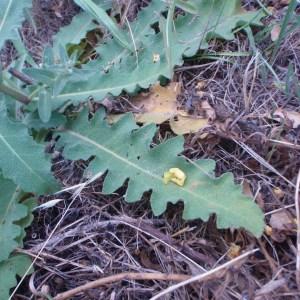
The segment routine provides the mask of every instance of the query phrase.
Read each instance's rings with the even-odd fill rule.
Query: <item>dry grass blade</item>
[[[117,218],[118,221],[123,224],[135,229],[135,230],[140,231],[150,236],[166,246],[176,252],[186,260],[190,263],[194,265],[194,267],[201,271],[201,273],[204,272],[206,272],[206,269],[201,266],[194,261],[183,253],[174,247],[170,244],[165,241],[154,235],[150,232],[145,230],[140,227],[135,225],[132,219],[131,219],[127,217],[123,217],[121,218]]]
[[[296,7],[299,1],[295,0],[291,0],[289,4],[288,9],[282,24],[280,33],[275,45],[274,49],[273,49],[271,61],[275,62],[274,61],[275,59],[281,44],[284,39],[286,38],[288,25],[292,18]]]
[[[298,175],[297,180],[295,194],[295,205],[296,209],[297,227],[297,248],[296,267],[296,280],[298,288],[299,290],[300,288],[300,217],[299,198],[300,180],[300,169]]]
[[[254,151],[248,146],[244,143],[237,140],[233,138],[234,141],[239,145],[255,159],[261,164],[272,172],[274,173],[283,179],[289,184],[293,187],[295,187],[295,184],[293,183],[285,177],[278,171],[272,166],[263,158]]]
[[[197,275],[184,281],[169,287],[153,297],[149,300],[155,300],[161,298],[161,297],[174,291],[179,288],[192,283],[197,282],[201,282],[205,280],[207,280],[216,275],[221,271],[224,271],[238,262],[244,259],[260,250],[257,248],[255,249],[247,252],[226,263],[207,272],[203,274]]]
[[[47,239],[44,243],[42,247],[36,256],[27,270],[20,280],[18,284],[15,288],[11,294],[10,298],[8,300],[14,299],[13,298],[15,294],[34,265],[39,258],[41,254],[44,250],[47,245],[48,242],[54,234],[62,222],[64,218],[67,214],[72,205],[76,198],[73,198],[73,199],[70,203],[65,211],[62,215],[60,219],[52,231],[49,235]]]

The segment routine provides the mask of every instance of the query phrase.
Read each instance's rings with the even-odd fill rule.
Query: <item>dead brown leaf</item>
[[[285,110],[281,108],[278,108],[273,114],[273,119],[274,119],[280,122],[281,120],[282,122],[283,119],[287,126],[294,128],[297,128],[300,124],[300,113],[298,112]]]
[[[193,118],[189,116],[185,116],[179,115],[174,118],[170,118],[170,126],[172,130],[175,134],[180,135],[197,132],[201,129],[208,125],[208,119],[198,118]]]
[[[285,194],[283,190],[278,187],[274,187],[276,188],[273,188],[273,191],[275,195],[278,199],[282,199],[283,198]]]
[[[136,121],[142,123],[153,123],[160,124],[166,121],[172,117],[177,114],[177,101],[176,103],[177,96],[180,92],[181,87],[179,83],[173,82],[166,87],[162,87],[159,83],[155,85],[150,88],[150,92],[146,94],[144,93],[140,94],[133,98],[132,103],[136,106],[140,108],[142,112],[135,115]]]
[[[231,243],[231,245],[228,251],[227,256],[231,259],[233,259],[239,256],[241,252],[241,246],[238,245],[234,243]]]
[[[281,26],[279,24],[275,24],[277,25],[274,25],[271,31],[271,40],[274,42],[278,40],[281,30]]]
[[[250,197],[253,197],[253,193],[252,193],[250,185],[248,181],[244,180],[242,184],[243,192],[244,194]]]
[[[282,231],[292,229],[294,226],[293,221],[285,211],[279,211],[279,212],[272,214],[272,215],[270,219],[270,226],[274,229]]]
[[[180,135],[197,132],[201,129],[208,125],[209,121],[215,120],[216,116],[214,110],[207,101],[201,101],[201,116],[190,115],[184,111],[177,108],[177,97],[181,90],[181,83],[173,82],[166,87],[162,87],[159,83],[155,85],[151,88],[149,93],[142,93],[133,98],[132,103],[141,110],[141,113],[136,113],[135,118],[138,123],[148,124],[149,123],[161,124],[170,119],[170,127],[175,134]],[[123,115],[108,115],[107,119],[109,123],[114,123]]]
[[[290,5],[288,4],[292,1],[290,0],[280,0],[280,4],[285,6],[286,5]]]
[[[207,100],[201,102],[201,105],[199,109],[201,111],[201,115],[205,116],[209,121],[214,121],[216,118],[216,113],[214,109],[211,106]]]
[[[244,180],[242,184],[243,192],[246,195],[252,198],[256,197],[255,198],[256,203],[262,208],[264,207],[264,200],[261,192],[255,193],[252,192],[251,187],[248,181]]]

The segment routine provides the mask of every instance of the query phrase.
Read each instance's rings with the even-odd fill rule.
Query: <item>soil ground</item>
[[[76,196],[66,192],[59,196],[65,200],[51,208],[36,212],[33,224],[29,229],[24,251],[34,257],[48,238],[47,244],[35,266],[35,271],[29,281],[25,282],[14,299],[42,299],[41,291],[53,296],[102,277],[127,272],[143,272],[156,271],[168,274],[197,274],[213,268],[244,252],[258,248],[257,252],[224,272],[219,272],[200,283],[194,283],[178,289],[162,299],[300,299],[300,294],[296,281],[296,258],[297,254],[296,231],[295,188],[300,167],[300,126],[296,127],[284,119],[272,118],[272,113],[280,108],[287,111],[300,112],[299,98],[292,92],[288,95],[276,87],[272,75],[263,76],[265,69],[257,63],[256,57],[242,56],[224,57],[216,60],[199,58],[187,61],[185,65],[176,69],[174,80],[182,82],[182,92],[177,105],[193,114],[201,114],[201,101],[208,101],[215,111],[217,119],[205,131],[185,136],[185,154],[189,159],[212,158],[217,162],[216,175],[229,171],[233,172],[236,182],[242,182],[245,192],[253,196],[265,213],[266,224],[270,226],[261,238],[257,239],[243,230],[217,230],[213,216],[208,222],[195,221],[186,223],[181,217],[182,205],[169,205],[167,212],[159,217],[153,217],[146,194],[140,203],[132,205],[123,202],[124,187],[109,196],[101,195],[102,179],[95,182]],[[79,11],[72,1],[36,0],[33,7],[36,30],[28,22],[23,25],[22,33],[26,46],[38,62],[43,49],[60,27],[70,22],[73,16]],[[85,291],[71,299],[149,299],[172,283],[160,280],[138,281],[125,279]],[[285,80],[289,64],[293,64],[296,78],[300,79],[300,28],[288,36],[280,48],[273,66],[278,78]],[[53,160],[53,170],[65,187],[82,181],[82,174],[87,162],[81,161],[68,161],[58,154]],[[248,52],[251,46],[245,33],[239,33],[234,41],[228,42],[215,41],[209,46],[211,55],[216,52]],[[128,95],[111,100],[111,111],[122,112],[134,110]],[[274,5],[274,16],[264,19],[266,24],[282,19],[287,7],[276,1],[263,1],[267,5]],[[7,63],[15,56],[13,48],[9,44],[1,54],[1,61]],[[156,141],[164,140],[172,134],[167,125],[162,125]],[[133,18],[143,1],[133,1],[128,11],[129,17]],[[271,41],[265,38],[255,46],[264,54]],[[256,1],[245,0],[244,5],[248,10],[257,8]],[[194,91],[198,83],[202,82],[202,97]],[[42,204],[55,196],[50,196],[39,199]],[[119,1],[117,5],[124,5],[127,1]],[[55,233],[50,236],[55,227]]]

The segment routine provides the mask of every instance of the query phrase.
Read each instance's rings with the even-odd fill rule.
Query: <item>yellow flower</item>
[[[169,171],[165,172],[163,178],[164,183],[167,184],[171,181],[180,186],[183,186],[185,182],[186,178],[186,176],[184,172],[178,168],[170,168]]]

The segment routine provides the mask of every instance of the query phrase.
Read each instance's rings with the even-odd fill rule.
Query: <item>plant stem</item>
[[[18,101],[26,105],[30,103],[31,102],[30,98],[26,95],[11,87],[4,84],[5,83],[0,83],[0,92],[1,92],[12,97]]]
[[[27,75],[21,72],[14,68],[9,68],[8,72],[15,77],[22,81],[26,84],[30,85],[34,84],[34,80]]]

